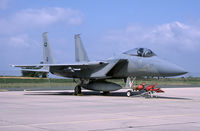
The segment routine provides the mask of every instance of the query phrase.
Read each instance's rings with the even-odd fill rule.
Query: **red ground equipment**
[[[146,83],[144,81],[143,83],[139,85],[134,87],[134,90],[136,90],[140,91],[145,88]]]
[[[139,85],[134,87],[134,90],[140,91],[144,89],[148,92],[149,91],[153,93],[153,92],[160,93],[164,93],[164,91],[159,88],[155,88],[158,84],[157,83],[153,85],[147,85],[145,88],[146,83],[144,81],[143,83]]]
[[[155,86],[159,85],[157,83],[153,85],[148,85],[146,88],[147,91],[151,91],[153,94],[153,92],[160,93],[164,93],[164,91],[159,88],[155,88]]]

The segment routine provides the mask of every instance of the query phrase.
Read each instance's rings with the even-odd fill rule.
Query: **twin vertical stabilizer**
[[[75,37],[75,58],[76,62],[88,62],[89,60],[85,49],[82,43],[80,36],[80,34],[76,34]],[[51,64],[55,63],[54,60],[51,50],[48,38],[47,32],[45,32],[42,34],[43,38],[43,64]]]
[[[86,52],[82,43],[80,36],[80,34],[76,34],[75,37],[75,58],[76,62],[88,62],[89,60]]]

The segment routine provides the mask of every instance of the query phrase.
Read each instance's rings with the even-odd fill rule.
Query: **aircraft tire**
[[[106,96],[110,94],[110,92],[108,91],[103,91],[103,95]]]

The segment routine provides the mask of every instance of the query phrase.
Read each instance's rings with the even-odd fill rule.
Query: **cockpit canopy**
[[[156,54],[152,51],[150,49],[144,48],[135,48],[130,50],[129,50],[123,53],[124,54],[130,55],[133,56],[145,57],[149,57],[156,56]]]

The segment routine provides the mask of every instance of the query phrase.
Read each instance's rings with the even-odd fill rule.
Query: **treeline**
[[[34,77],[47,78],[48,77],[48,73],[44,72],[46,73],[41,72],[37,72],[27,71],[21,71],[23,77]]]

